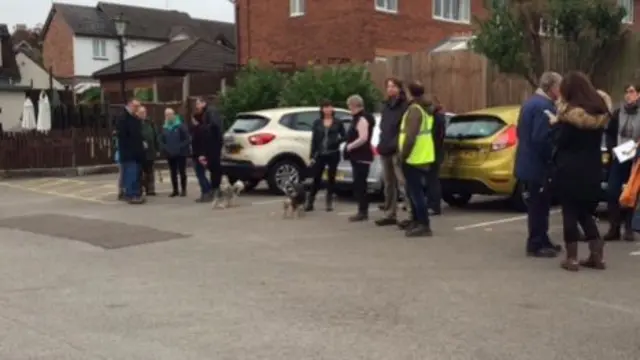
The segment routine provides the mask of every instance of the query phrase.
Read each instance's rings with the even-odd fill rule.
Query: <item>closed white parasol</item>
[[[22,128],[26,130],[32,130],[36,129],[36,119],[34,107],[32,101],[28,98],[26,98],[23,106],[22,119]]]
[[[48,97],[46,93],[43,90],[40,95],[39,102],[39,111],[37,119],[37,130],[43,132],[47,132],[51,130],[51,109]]]

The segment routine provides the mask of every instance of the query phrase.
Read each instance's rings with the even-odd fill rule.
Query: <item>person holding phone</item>
[[[622,239],[634,242],[635,238],[631,225],[633,209],[622,208],[619,202],[623,187],[630,177],[633,161],[620,162],[617,157],[613,156],[607,183],[607,203],[609,223],[609,229],[603,237],[604,241],[614,241]],[[614,148],[630,140],[636,142],[640,141],[640,125],[639,94],[640,86],[630,84],[625,86],[625,93],[623,102],[617,109],[613,111],[611,119],[605,131],[605,141],[607,149],[610,154]],[[622,226],[625,232],[621,232]]]

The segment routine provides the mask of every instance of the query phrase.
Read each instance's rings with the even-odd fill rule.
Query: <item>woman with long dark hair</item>
[[[555,139],[554,162],[554,176],[552,182],[559,197],[562,209],[563,233],[566,249],[566,258],[561,265],[567,271],[577,271],[580,265],[597,269],[604,269],[603,250],[604,244],[594,219],[595,210],[599,201],[600,184],[601,160],[601,143],[604,130],[610,118],[610,101],[607,95],[596,90],[587,77],[582,72],[570,72],[563,79],[560,86],[561,101],[558,106],[557,116],[549,115],[550,121],[554,126]],[[589,243],[590,255],[585,261],[577,262],[578,242],[580,238],[579,225],[584,230],[585,236]]]
[[[330,101],[326,100],[321,103],[320,110],[320,118],[314,122],[312,129],[311,154],[310,155],[313,180],[313,186],[305,204],[305,211],[312,211],[317,193],[321,185],[324,172],[326,168],[327,174],[326,205],[326,211],[333,211],[333,197],[337,167],[340,160],[340,145],[345,139],[345,131],[341,122],[335,118],[335,111]]]
[[[608,214],[610,225],[608,232],[603,237],[605,241],[610,241],[619,240],[623,238],[627,241],[634,241],[634,233],[631,227],[631,220],[634,209],[621,208],[619,201],[623,186],[629,179],[633,162],[629,161],[621,163],[613,156],[607,184],[608,200]],[[625,90],[624,101],[620,107],[614,111],[612,118],[606,130],[606,145],[610,155],[613,148],[629,140],[640,141],[640,124],[639,95],[640,87],[635,85],[626,85]],[[624,233],[621,235],[621,227],[624,223]]]

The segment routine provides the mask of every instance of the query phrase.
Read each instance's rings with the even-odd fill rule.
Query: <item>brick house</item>
[[[324,0],[320,1],[300,0],[236,0],[236,21],[238,25],[239,61],[243,63],[252,58],[272,62],[292,62],[303,64],[313,60],[322,62],[345,59],[356,61],[384,61],[387,56],[399,55],[431,48],[449,36],[473,31],[472,18],[486,13],[484,0]],[[628,9],[629,17],[624,21],[640,29],[633,19],[640,15],[640,6],[634,6],[639,0],[618,0],[621,5]]]
[[[235,51],[235,24],[193,18],[183,12],[99,2],[95,7],[57,3],[53,4],[42,30],[43,44],[43,61],[46,68],[52,67],[54,76],[73,86],[75,91],[80,92],[88,87],[97,86],[98,82],[91,77],[94,72],[119,62],[119,48],[117,35],[113,21],[116,17],[121,16],[128,22],[125,38],[125,59],[136,56],[168,43],[172,39],[182,36],[186,38],[198,37],[220,44]]]

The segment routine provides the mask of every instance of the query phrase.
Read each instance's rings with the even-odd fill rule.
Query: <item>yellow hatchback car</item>
[[[522,189],[514,175],[514,169],[517,145],[517,122],[519,118],[520,105],[512,105],[485,109],[455,116],[450,121],[446,129],[444,144],[445,157],[441,169],[440,175],[444,201],[450,206],[459,207],[466,206],[474,194],[507,196],[514,209],[521,211],[526,210]],[[608,176],[609,155],[603,145],[603,158],[602,189],[606,190],[606,180]]]

